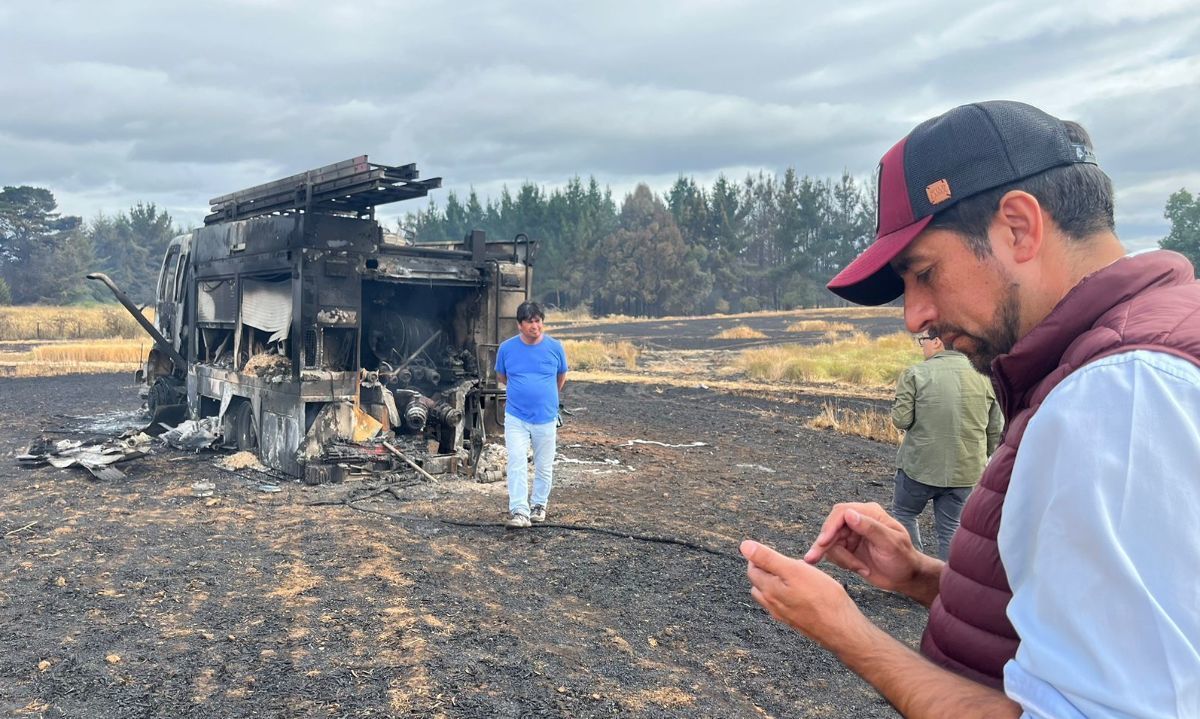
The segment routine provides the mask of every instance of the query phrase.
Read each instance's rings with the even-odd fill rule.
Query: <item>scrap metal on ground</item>
[[[89,471],[96,479],[113,480],[125,478],[124,473],[111,465],[144,456],[150,451],[151,438],[145,434],[139,433],[130,437],[116,440],[103,439],[81,440],[66,439],[54,441],[41,437],[29,445],[24,452],[15,457],[19,464],[26,466],[34,466],[46,464],[62,469],[73,466],[79,466]]]

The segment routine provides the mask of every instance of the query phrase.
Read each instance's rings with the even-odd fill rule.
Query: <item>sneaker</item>
[[[530,517],[527,515],[516,510],[510,512],[508,520],[506,522],[506,527],[511,529],[522,528],[527,528],[531,526]]]
[[[541,523],[545,521],[546,517],[546,507],[543,505],[534,505],[531,510],[529,520],[534,523]]]

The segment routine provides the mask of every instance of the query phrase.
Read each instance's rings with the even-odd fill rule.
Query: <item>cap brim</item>
[[[887,235],[879,237],[862,253],[827,284],[827,288],[837,295],[853,303],[864,305],[881,305],[900,297],[904,291],[903,282],[890,265],[891,261],[908,247],[911,243],[928,225],[934,216],[930,215]]]

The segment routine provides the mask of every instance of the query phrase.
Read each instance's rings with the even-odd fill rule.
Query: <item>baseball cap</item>
[[[1078,163],[1097,164],[1090,147],[1071,140],[1062,121],[1032,106],[1014,101],[989,101],[960,106],[918,125],[883,156],[878,167],[878,196],[876,237],[873,243],[826,285],[835,294],[863,306],[885,304],[903,294],[903,282],[889,264],[929,225],[935,215],[976,194],[1041,173],[1053,167]]]

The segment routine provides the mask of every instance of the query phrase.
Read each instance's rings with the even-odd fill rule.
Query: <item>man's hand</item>
[[[943,563],[918,551],[904,527],[876,503],[843,503],[835,506],[825,521],[816,540],[804,557],[809,564],[817,564],[824,558],[843,568],[857,573],[873,585],[882,589],[901,592],[929,607],[936,595]]]
[[[1002,693],[935,666],[872,624],[860,611],[839,583],[820,570],[804,562],[784,556],[757,542],[745,540],[739,548],[749,562],[748,573],[752,586],[751,594],[774,618],[791,626],[831,651],[849,668],[864,678],[892,703],[903,716],[972,719],[1017,718],[1022,710]],[[846,518],[852,525],[862,528],[864,516],[856,508],[857,519]],[[877,505],[853,505],[857,507],[874,507],[886,518],[886,513]],[[871,540],[860,534],[860,545]],[[880,528],[890,532],[890,528],[876,521]]]
[[[749,562],[747,572],[752,586],[751,596],[777,620],[790,626],[828,648],[834,648],[839,638],[844,636],[853,628],[867,622],[841,584],[824,572],[798,560],[783,555],[766,546],[751,540],[744,540],[740,546],[740,551]]]

